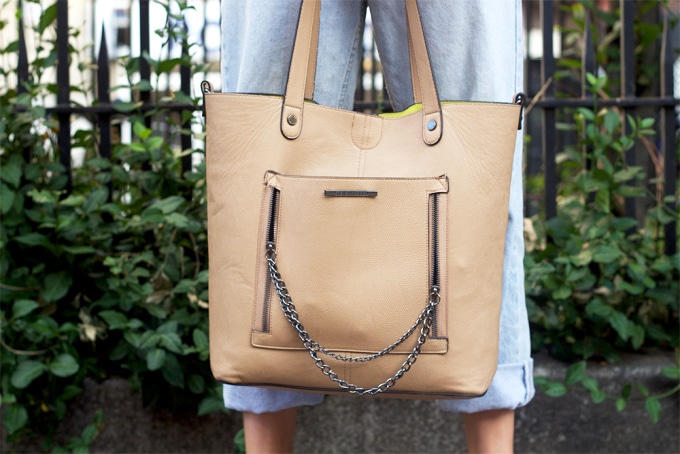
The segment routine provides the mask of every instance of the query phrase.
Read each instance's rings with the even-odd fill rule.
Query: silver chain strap
[[[266,259],[268,263],[269,273],[279,299],[284,315],[297,333],[303,345],[310,355],[319,369],[342,389],[356,395],[375,395],[386,391],[393,386],[404,374],[410,370],[427,339],[434,320],[436,308],[440,300],[439,288],[435,284],[431,287],[427,304],[413,325],[396,341],[379,352],[371,355],[352,357],[339,354],[328,350],[312,339],[300,321],[299,316],[291,297],[276,265],[276,250],[274,242],[268,242],[266,249]],[[383,356],[392,351],[412,335],[420,324],[421,327],[417,342],[397,372],[382,383],[372,388],[363,388],[341,379],[324,360],[319,357],[319,352],[335,359],[346,362],[367,362]]]

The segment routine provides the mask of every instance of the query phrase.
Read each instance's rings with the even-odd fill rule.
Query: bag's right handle
[[[316,54],[318,46],[318,33],[320,13],[320,0],[303,0],[301,8],[281,116],[281,130],[286,138],[295,139],[301,134],[303,121],[303,110],[305,97],[312,98],[316,65]],[[427,49],[420,16],[416,0],[405,0],[410,62],[415,102],[423,104],[423,141],[431,146],[440,140],[442,132],[442,124],[441,109]]]

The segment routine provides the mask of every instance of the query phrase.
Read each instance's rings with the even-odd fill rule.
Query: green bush
[[[575,29],[566,30],[566,42],[572,44],[561,61],[556,96],[571,96],[562,90],[580,79],[581,61],[571,58],[582,52],[576,37],[582,37],[586,26],[606,31],[600,35],[594,32],[595,58],[600,76],[587,74],[586,87],[592,95],[592,108],[564,109],[560,129],[563,134],[571,133],[576,143],[565,147],[557,156],[558,187],[557,216],[546,221],[543,216],[534,216],[527,224],[526,287],[534,350],[547,349],[553,356],[573,363],[563,382],[555,382],[539,377],[536,381],[540,389],[553,396],[563,395],[569,389],[585,389],[597,403],[609,398],[615,399],[617,408],[622,410],[637,388],[652,419],[658,420],[661,410],[661,399],[680,390],[680,384],[657,396],[651,395],[644,386],[628,384],[616,396],[607,396],[586,372],[587,360],[618,361],[624,352],[646,352],[653,350],[679,351],[680,252],[670,257],[665,254],[664,225],[680,220],[677,209],[680,190],[671,196],[663,196],[663,157],[654,143],[655,119],[626,114],[618,107],[598,107],[598,99],[616,97],[620,82],[609,80],[608,74],[620,75],[617,44],[620,16],[598,11],[591,2],[584,1],[562,6],[572,14]],[[647,58],[657,52],[656,41],[663,30],[659,24],[645,24],[639,18],[660,5],[638,2],[636,40],[645,51],[635,53]],[[643,167],[626,164],[626,154],[636,147],[646,151],[656,171],[649,176]],[[642,65],[636,81],[639,90],[647,90],[653,77],[648,66]],[[638,200],[638,218],[627,217],[624,205],[630,199]],[[680,367],[667,367],[662,375],[678,382]],[[594,27],[586,19],[587,15],[599,18],[604,27]]]
[[[653,119],[636,119],[627,117],[631,130],[630,134],[623,134],[621,114],[614,109],[593,110],[581,108],[576,113],[579,135],[583,140],[561,153],[558,158],[562,182],[558,197],[558,215],[539,226],[548,240],[541,245],[530,245],[534,249],[526,257],[528,290],[532,320],[536,325],[532,339],[537,349],[549,344],[554,355],[565,359],[598,357],[616,361],[619,351],[637,351],[645,347],[669,348],[678,345],[678,308],[680,253],[671,257],[664,254],[663,225],[679,218],[664,202],[652,206],[645,215],[641,227],[636,219],[624,217],[622,203],[627,197],[645,197],[644,173],[640,167],[625,165],[625,154],[641,136],[652,134]]]
[[[71,171],[72,190],[67,190],[69,177],[60,161],[56,140],[58,123],[46,115],[44,99],[56,91],[56,85],[42,81],[43,70],[54,63],[56,43],[43,40],[36,59],[30,63],[31,80],[22,84],[27,91],[20,93],[8,83],[14,68],[0,68],[0,115],[5,119],[0,125],[0,212],[3,218],[0,233],[0,288],[2,344],[2,420],[11,441],[32,433],[52,433],[67,411],[68,403],[81,392],[84,378],[100,381],[112,376],[128,377],[132,385],[140,389],[145,402],[198,407],[200,414],[220,409],[220,399],[208,366],[207,285],[207,255],[204,164],[182,173],[181,156],[203,150],[180,150],[175,144],[179,135],[191,133],[181,128],[193,113],[173,114],[163,107],[163,99],[155,99],[155,108],[143,112],[126,103],[116,107],[127,115],[135,133],[132,143],[115,143],[110,160],[101,157],[97,129],[74,131],[72,145],[86,148],[84,163]],[[182,64],[198,69],[189,59],[153,60],[147,56],[156,75]],[[54,4],[43,12],[41,23],[35,32],[40,38],[54,23]],[[81,441],[85,445],[91,442],[102,422],[99,415]],[[168,38],[182,39],[183,29],[169,27],[163,31]],[[124,60],[130,75],[138,65],[138,59]],[[0,56],[16,52],[16,42],[0,50]],[[164,134],[154,132],[162,123]],[[135,88],[152,83],[141,81]]]

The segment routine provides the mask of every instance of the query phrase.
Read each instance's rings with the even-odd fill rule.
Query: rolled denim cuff
[[[323,402],[324,396],[319,394],[246,386],[239,386],[223,384],[223,395],[225,407],[232,410],[244,412],[260,413],[273,412],[295,407],[317,405]]]
[[[505,409],[512,410],[524,406],[533,398],[535,391],[533,380],[533,359],[529,358],[526,362],[503,364],[499,364],[491,385],[486,394],[478,398],[454,400],[440,400],[436,402],[443,411],[466,413],[474,413],[484,411]]]

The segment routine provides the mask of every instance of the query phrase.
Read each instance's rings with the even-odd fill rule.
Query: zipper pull
[[[205,80],[201,82],[201,90],[203,97],[203,105],[202,107],[203,117],[206,117],[205,100],[205,96],[208,94],[212,94],[212,87],[211,83],[206,80]]]
[[[514,99],[514,103],[521,106],[520,113],[519,117],[518,130],[522,130],[523,116],[526,99],[527,99],[525,94],[523,93],[517,93]]]

